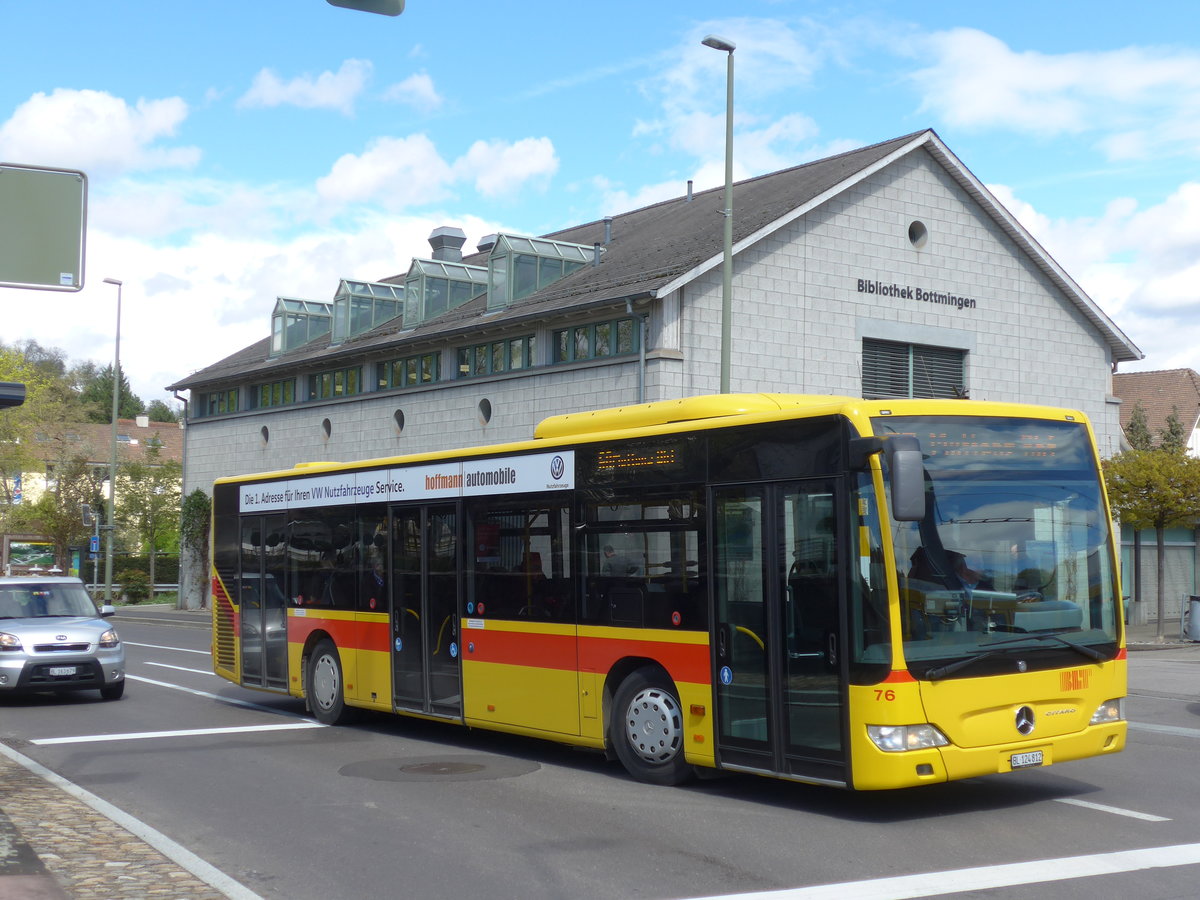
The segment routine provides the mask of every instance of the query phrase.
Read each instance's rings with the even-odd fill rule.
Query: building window
[[[390,388],[407,387],[433,383],[440,380],[440,356],[436,352],[376,363],[376,376],[377,388],[381,390]]]
[[[610,321],[572,327],[554,332],[553,363],[561,363],[625,355],[638,352],[640,348],[640,335],[639,320],[633,316]]]
[[[235,412],[239,409],[237,388],[227,390],[201,393],[196,407],[198,417],[203,417]]]
[[[250,405],[252,409],[289,405],[295,402],[295,379],[284,379],[276,381],[253,386],[250,393]]]
[[[532,368],[536,361],[536,338],[533,334],[519,337],[459,348],[457,352],[457,378],[467,378]]]
[[[904,398],[937,398],[954,399],[966,396],[965,364],[965,351],[947,348],[863,339],[862,387],[864,399]]]
[[[332,399],[354,395],[361,392],[361,367],[351,367],[314,374],[309,376],[309,400],[316,400]]]

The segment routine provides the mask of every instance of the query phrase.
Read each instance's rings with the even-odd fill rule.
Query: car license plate
[[[49,668],[49,675],[53,677],[60,676],[66,676],[75,675],[77,670],[76,666],[57,666]]]
[[[1014,754],[1010,757],[1010,764],[1012,769],[1037,766],[1043,765],[1043,750],[1029,752]]]

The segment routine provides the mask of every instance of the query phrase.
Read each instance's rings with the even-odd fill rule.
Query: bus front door
[[[286,598],[284,587],[287,560],[286,517],[282,515],[253,515],[243,517],[240,524],[240,568],[235,599],[240,609],[240,639],[242,684],[287,690],[287,669]]]
[[[833,481],[816,480],[715,489],[713,498],[716,616],[714,680],[718,721],[717,745],[721,765],[838,784],[846,783],[842,706],[845,693],[840,663],[839,544],[837,537],[837,495]]]
[[[458,605],[460,563],[458,517],[455,505],[391,508],[391,604],[390,611],[394,708],[455,717],[462,716]]]

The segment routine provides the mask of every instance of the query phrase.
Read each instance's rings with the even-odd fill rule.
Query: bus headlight
[[[877,747],[886,752],[898,752],[946,746],[951,742],[935,727],[928,724],[902,726],[867,726],[868,735]]]
[[[1090,724],[1095,725],[1121,721],[1125,720],[1124,709],[1124,698],[1109,699],[1100,705],[1091,718]]]

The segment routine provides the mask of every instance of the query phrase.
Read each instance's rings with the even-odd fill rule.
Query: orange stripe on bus
[[[916,678],[907,670],[892,670],[882,683],[908,683],[915,682]]]

